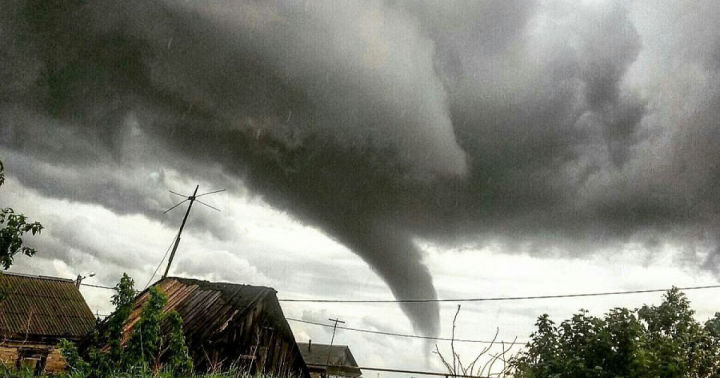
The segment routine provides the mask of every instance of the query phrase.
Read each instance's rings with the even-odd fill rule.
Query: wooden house
[[[348,346],[342,345],[338,345],[316,344],[311,341],[307,343],[299,343],[300,350],[313,378],[328,377],[326,378],[341,377],[355,378],[361,376],[362,372]]]
[[[290,327],[285,318],[276,296],[276,292],[273,288],[236,284],[211,282],[185,278],[167,277],[154,284],[168,297],[168,301],[162,312],[177,311],[183,320],[183,329],[191,356],[199,373],[211,370],[221,371],[233,366],[245,369],[251,373],[262,373],[275,375],[281,377],[293,376],[309,378],[309,373],[293,335]],[[135,306],[125,327],[126,339],[139,320],[142,308],[149,298],[149,293],[147,289],[136,297]]]
[[[25,368],[32,370],[37,374],[62,372],[67,366],[57,346],[60,339],[64,338],[76,342],[81,340],[95,327],[95,318],[73,280],[53,277],[37,276],[3,272],[0,277],[0,360],[6,367]]]

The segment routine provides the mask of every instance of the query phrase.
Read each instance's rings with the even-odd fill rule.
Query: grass
[[[234,368],[229,368],[228,370],[219,372],[211,372],[203,374],[195,374],[186,377],[193,378],[292,378],[290,377],[282,377],[266,374],[249,374],[238,369]],[[19,370],[0,367],[0,376],[4,377],[25,378],[47,377],[58,378],[86,378],[81,374],[74,374],[70,372],[52,375],[42,375],[38,376],[34,374],[32,370],[28,369]],[[176,376],[171,373],[167,372],[161,372],[155,373],[148,370],[133,372],[121,372],[113,373],[112,377],[125,378],[172,378]]]

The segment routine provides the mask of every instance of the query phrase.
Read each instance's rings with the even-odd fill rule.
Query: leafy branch
[[[24,245],[23,236],[28,233],[34,235],[39,234],[44,227],[38,222],[32,222],[23,214],[17,213],[11,208],[4,208],[0,210],[0,242],[0,264],[4,269],[8,269],[12,265],[14,257],[18,253],[29,256],[33,256],[37,251],[33,248]],[[0,186],[5,183],[4,166],[0,160]]]

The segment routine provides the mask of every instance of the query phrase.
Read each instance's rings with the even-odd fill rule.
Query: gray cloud
[[[658,10],[662,34],[642,15],[648,4],[636,3],[630,11],[618,2],[582,5],[563,2],[535,4],[508,1],[439,3],[373,2],[199,2],[145,1],[77,3],[16,0],[2,3],[0,25],[0,110],[0,145],[19,182],[50,196],[101,204],[117,213],[139,213],[159,219],[158,209],[173,203],[164,191],[168,169],[233,189],[244,185],[274,206],[320,228],[361,256],[388,284],[397,298],[435,297],[432,279],[413,240],[419,238],[451,243],[504,241],[510,249],[527,244],[535,254],[559,249],[576,255],[633,237],[676,237],[691,243],[717,239],[702,232],[717,225],[718,138],[717,117],[718,34],[686,35],[683,28],[712,24],[718,7],[711,3]],[[438,332],[437,306],[404,306],[415,327],[431,335]],[[193,227],[210,229],[217,238],[233,237],[220,218],[204,215]]]

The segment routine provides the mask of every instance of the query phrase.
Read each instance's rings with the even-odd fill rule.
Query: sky
[[[87,282],[112,285],[127,271],[141,288],[149,280],[180,225],[183,207],[163,214],[180,199],[169,192],[227,190],[204,198],[221,213],[200,205],[193,208],[171,274],[212,280],[272,286],[281,298],[398,299],[526,295],[689,286],[716,282],[720,257],[718,231],[720,160],[719,126],[720,6],[715,2],[672,3],[648,1],[368,1],[150,1],[44,2],[16,0],[0,4],[0,153],[9,178],[0,191],[0,201],[44,223],[43,235],[26,240],[40,252],[34,258],[18,258],[12,271],[72,277],[92,271],[98,274]],[[545,312],[560,320],[582,307],[600,314],[612,307],[658,303],[659,294],[619,297],[463,305],[457,328],[463,338],[476,338],[527,339],[535,318]],[[449,334],[455,305],[333,304],[283,303],[286,316],[316,321],[338,316],[354,327],[436,336]],[[363,365],[441,370],[430,343],[338,332],[337,342],[348,344]],[[305,324],[292,324],[298,340],[329,341],[329,331]],[[83,287],[91,307],[101,314],[110,310],[107,291]],[[712,315],[711,292],[689,292],[702,319]]]

